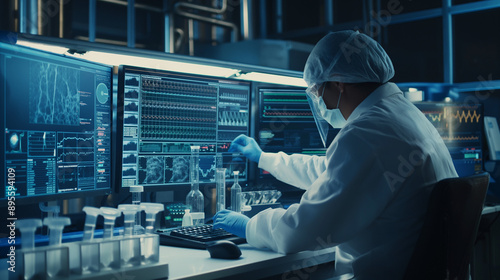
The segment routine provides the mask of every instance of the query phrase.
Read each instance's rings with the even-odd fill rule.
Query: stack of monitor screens
[[[112,67],[14,45],[0,43],[0,126],[5,135],[0,138],[2,150],[0,161],[2,163],[1,180],[5,187],[0,196],[3,205],[7,200],[14,200],[18,203],[30,203],[68,198],[107,194],[111,191],[112,169],[111,139],[112,131]]]
[[[250,127],[255,126],[255,138],[264,151],[324,155],[326,150],[323,146],[303,88],[259,86],[255,88],[256,99],[251,101],[252,83],[245,81],[203,76],[121,65],[118,74],[118,94],[116,102],[117,127],[113,128],[112,67],[0,42],[0,72],[1,106],[0,123],[5,134],[0,139],[3,151],[0,158],[2,166],[1,179],[5,186],[0,197],[2,204],[13,197],[27,203],[110,193],[115,179],[118,186],[144,185],[147,191],[176,190],[180,186],[189,187],[189,163],[191,146],[200,146],[200,183],[214,183],[216,167],[226,167],[226,181],[231,182],[233,171],[239,171],[240,180],[244,184],[250,179],[258,183],[269,176],[264,169],[250,175],[246,158],[240,154],[227,151],[231,142],[240,134],[250,135]],[[437,128],[449,150],[459,175],[466,176],[482,170],[483,106],[476,104],[423,102],[415,104]],[[258,106],[252,119],[251,102]],[[117,138],[112,139],[114,128]],[[114,144],[116,154],[110,150]],[[330,141],[335,137],[329,134]]]
[[[483,122],[484,124],[483,107],[481,104],[453,103],[435,102],[421,102],[415,104],[424,114],[431,123],[435,126],[449,150],[457,172],[460,177],[468,176],[483,170]]]
[[[199,173],[200,183],[213,183],[215,179],[215,168],[220,167],[226,168],[226,181],[231,181],[234,171],[239,171],[240,181],[244,183],[248,177],[247,159],[241,155],[228,152],[231,141],[241,134],[249,135],[250,123],[250,82],[216,78],[127,66],[120,66],[118,84],[118,140],[120,168],[116,173],[120,175],[121,186],[142,185],[149,191],[178,189],[178,186],[189,186],[189,160],[192,146],[200,146],[200,156]],[[218,166],[216,156],[222,156],[222,163]]]

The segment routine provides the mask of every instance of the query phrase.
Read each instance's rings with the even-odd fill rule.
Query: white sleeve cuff
[[[274,159],[276,155],[274,153],[270,153],[262,152],[262,153],[259,159],[258,167],[265,170],[269,172],[273,171],[271,170],[270,170],[273,164]]]

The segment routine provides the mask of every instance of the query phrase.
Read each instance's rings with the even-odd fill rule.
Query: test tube
[[[49,245],[56,246],[60,245],[62,241],[62,233],[65,226],[71,224],[71,221],[69,217],[48,217],[43,220],[43,224],[49,228]],[[63,266],[63,260],[66,258],[63,258],[62,251],[57,249],[47,252],[47,274],[50,278],[60,274],[63,271],[67,270],[67,267]]]
[[[111,238],[113,235],[114,226],[116,218],[121,215],[121,211],[117,209],[109,207],[101,207],[100,210],[101,210],[101,214],[104,218],[104,223],[103,238],[106,239]]]
[[[120,244],[119,240],[113,239],[112,240],[115,221],[116,218],[121,215],[121,211],[117,209],[109,207],[100,207],[101,214],[104,218],[103,240],[100,244],[100,260],[102,269],[111,269],[120,267],[121,263],[120,254]]]
[[[120,204],[122,205],[118,205],[118,209],[121,210],[124,216],[124,235],[127,236],[131,236],[133,233],[135,218],[136,215],[141,209],[140,205],[130,204]]]
[[[27,251],[35,249],[35,235],[36,229],[42,226],[42,222],[41,219],[23,219],[16,221],[16,228],[20,231],[21,235],[21,243],[23,251]],[[25,254],[24,263],[24,270],[23,272],[25,279],[31,279],[36,273],[36,262],[35,254]]]
[[[239,171],[233,171],[234,177],[234,182],[232,187],[231,188],[231,210],[232,210],[238,213],[241,213],[241,194],[242,190],[241,187],[238,182]]]
[[[97,218],[97,217],[101,212],[102,211],[98,208],[89,206],[87,206],[83,207],[83,212],[86,212],[86,216],[84,228],[83,241],[88,241],[93,240],[94,235],[94,231]]]
[[[226,209],[225,202],[225,196],[226,188],[225,184],[226,168],[217,168],[216,171],[216,211],[218,212],[224,209]]]
[[[42,226],[42,222],[41,219],[24,219],[20,220],[18,220],[15,224],[17,229],[21,232],[21,240],[22,248],[25,249],[32,249],[35,247],[34,244],[34,240],[35,240],[34,236],[36,229]]]
[[[146,235],[141,237],[141,254],[143,259],[145,263],[154,263],[159,261],[159,236],[154,234],[154,226],[156,221],[156,217],[157,213],[164,210],[164,205],[160,203],[141,203],[141,205],[144,209],[146,213]]]
[[[130,186],[129,191],[131,192],[132,196],[132,204],[136,205],[140,205],[141,201],[141,197],[144,190],[144,187],[141,185],[132,185],[134,186]],[[142,215],[141,211],[136,212],[134,230],[134,235],[144,234],[145,230],[143,226],[142,227],[141,216]]]
[[[160,203],[141,203],[142,208],[143,206],[146,213],[146,233],[150,233],[150,234],[154,233],[154,227],[156,220],[156,214],[159,212],[164,210],[164,205]]]
[[[282,194],[281,192],[277,190],[273,190],[272,193],[272,197],[270,203],[276,203],[279,198],[280,198]]]
[[[87,273],[91,271],[98,271],[99,267],[98,254],[98,250],[95,244],[82,244],[81,247],[80,257],[81,259],[81,268],[83,273]],[[86,206],[82,209],[86,214],[83,237],[82,239],[84,242],[88,242],[93,241],[95,228],[97,217],[101,214],[101,210],[99,208],[88,206]]]
[[[122,264],[126,266],[131,266],[140,264],[140,239],[136,238],[131,238],[133,234],[134,224],[136,214],[140,211],[141,207],[140,205],[130,204],[122,204],[117,206],[119,210],[121,210],[124,216],[124,239],[120,241],[121,247],[120,251]]]
[[[69,217],[48,217],[43,220],[43,224],[47,226],[49,229],[49,245],[60,245],[62,240],[62,233],[65,226],[71,224],[71,221]]]

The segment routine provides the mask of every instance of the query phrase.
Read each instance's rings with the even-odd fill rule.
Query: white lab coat
[[[336,251],[335,275],[357,279],[401,279],[421,229],[431,185],[444,178],[457,177],[449,152],[435,128],[413,104],[405,99],[397,86],[392,83],[386,83],[375,90],[355,109],[328,149],[324,157],[297,155],[263,153],[259,162],[259,167],[269,172],[281,181],[306,190],[299,203],[291,205],[288,209],[268,209],[254,216],[247,224],[246,235],[249,244],[259,248],[269,248],[277,252],[286,253],[318,249],[338,245]]]

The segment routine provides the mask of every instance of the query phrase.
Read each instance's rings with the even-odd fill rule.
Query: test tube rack
[[[10,280],[27,279],[82,279],[95,280],[116,278],[117,275],[123,275],[137,279],[155,279],[168,277],[168,264],[159,262],[159,236],[155,234],[144,234],[132,236],[117,236],[107,239],[96,238],[90,241],[81,241],[66,243],[55,246],[40,246],[33,249],[19,250],[19,255],[16,272],[8,274]]]

